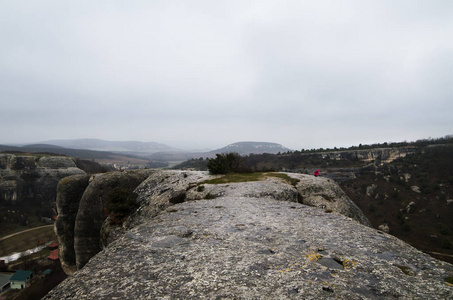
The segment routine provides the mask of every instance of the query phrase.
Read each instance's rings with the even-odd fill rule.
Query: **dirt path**
[[[0,237],[0,241],[7,239],[12,237],[26,232],[35,230],[41,228],[54,226],[53,224],[51,225],[47,225],[36,227],[29,229],[25,230],[15,233],[9,235],[1,238]]]

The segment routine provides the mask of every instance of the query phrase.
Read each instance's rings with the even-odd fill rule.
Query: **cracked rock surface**
[[[275,196],[274,181],[267,181],[213,186],[208,185],[198,194],[186,187],[177,190],[185,193],[185,202],[179,203],[182,197],[177,198],[166,189],[154,193],[156,185],[148,189],[141,184],[142,192],[148,191],[150,198],[148,203],[153,203],[152,197],[160,197],[166,193],[168,199],[176,199],[173,205],[163,204],[163,197],[157,202],[164,209],[160,213],[152,211],[153,218],[141,219],[141,223],[128,231],[95,256],[82,268],[49,293],[44,299],[453,299],[453,287],[445,282],[445,278],[453,275],[453,266],[433,258],[419,251],[395,237],[362,225],[357,221],[337,213],[329,213],[322,209],[295,202],[279,201]],[[216,192],[217,198],[186,201],[203,195],[207,191]],[[291,198],[293,188],[289,185],[278,194]]]

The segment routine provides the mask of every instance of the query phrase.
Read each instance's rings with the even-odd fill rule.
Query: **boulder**
[[[421,191],[419,187],[417,186],[411,186],[411,190],[416,193],[421,193]]]
[[[407,213],[411,213],[415,212],[415,202],[412,201],[406,206],[405,211]]]
[[[378,229],[386,233],[389,233],[390,230],[388,225],[389,224],[385,223],[380,225],[379,224]]]
[[[375,184],[371,184],[373,185],[367,187],[366,189],[366,193],[368,197],[369,196],[371,197],[375,195],[376,193],[377,186]]]

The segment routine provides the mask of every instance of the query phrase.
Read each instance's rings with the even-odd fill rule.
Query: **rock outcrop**
[[[56,188],[59,180],[67,176],[78,174],[85,174],[85,172],[78,168],[72,158],[63,156],[36,155],[0,154],[0,201],[11,202],[20,202],[28,200],[38,202],[50,202],[54,203],[56,199]]]
[[[232,183],[217,185],[203,183],[209,176],[200,172],[159,172],[153,174],[135,189],[143,206],[128,223],[132,228],[91,259],[88,263],[48,294],[44,299],[398,299],[452,299],[453,287],[445,281],[453,275],[453,266],[428,256],[393,236],[360,224],[358,220],[347,217],[333,210],[343,205],[333,205],[331,209],[320,209],[315,200],[310,201],[317,208],[298,203],[311,197],[329,202],[341,202],[342,195],[334,191],[328,192],[336,185],[321,178],[298,177],[300,181],[294,186],[273,178],[258,182]]]
[[[84,176],[75,176],[66,178],[60,182],[58,187],[57,208],[60,216],[55,228],[62,247],[60,258],[65,271],[70,274],[79,268],[83,267],[89,259],[102,249],[101,242],[101,229],[107,217],[105,209],[105,202],[110,191],[119,186],[125,186],[132,190],[147,178],[154,171],[148,170],[137,170],[139,171],[116,172],[97,174],[90,177]]]
[[[332,152],[323,152],[322,155],[324,159],[327,155],[330,159],[343,160],[357,160],[376,163],[374,164],[379,165],[382,163],[388,163],[398,158],[404,157],[408,154],[414,153],[421,148],[418,147],[408,146],[409,147],[387,148],[379,148],[359,150],[336,151]]]
[[[144,180],[148,177],[151,171],[147,170],[138,170],[140,171],[117,172],[93,175],[90,183],[82,195],[79,206],[75,223],[74,234],[74,248],[76,256],[76,264],[79,269],[84,266],[89,259],[101,250],[100,237],[100,230],[106,218],[105,207],[105,203],[108,193],[117,186],[123,185],[136,187]]]
[[[67,279],[43,299],[398,299],[448,299],[453,297],[453,288],[444,281],[453,274],[453,266],[430,257],[392,236],[362,225],[347,217],[297,203],[276,200],[269,197],[262,198],[229,196],[225,195],[211,200],[198,200],[177,204],[168,208],[162,213],[127,232],[88,262],[86,266]]]
[[[301,203],[312,206],[324,209],[328,212],[336,212],[356,220],[362,224],[369,226],[371,225],[368,219],[364,216],[362,212],[347,196],[335,181],[326,178],[303,175],[296,176],[291,174],[291,176],[302,179],[297,185],[297,189],[301,197]]]
[[[63,270],[68,274],[71,274],[76,271],[76,258],[74,248],[74,232],[75,222],[79,206],[80,200],[89,182],[90,175],[74,175],[61,179],[57,188],[57,210],[59,214],[55,224],[55,229],[59,242],[59,256]]]
[[[344,194],[335,182],[329,179],[299,174],[286,173],[291,177],[297,179],[298,183],[294,185],[288,184],[280,179],[271,177],[264,181],[228,184],[208,184],[203,182],[216,177],[203,172],[159,171],[141,170],[137,171],[105,173],[93,176],[87,185],[87,178],[82,176],[68,177],[60,183],[57,205],[61,217],[56,226],[56,230],[62,245],[62,252],[60,256],[65,272],[71,274],[77,269],[81,268],[96,254],[121,235],[126,230],[148,221],[170,206],[184,202],[202,199],[211,199],[225,196],[236,197],[265,198],[281,201],[298,202],[321,208],[327,211],[340,213],[352,218],[365,225],[369,225],[368,221],[357,207]],[[136,213],[119,227],[111,225],[104,210],[106,197],[114,187],[124,184],[135,187],[135,191],[138,195],[137,200],[140,206]]]

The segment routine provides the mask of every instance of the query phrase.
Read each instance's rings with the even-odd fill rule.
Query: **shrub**
[[[403,230],[407,232],[411,231],[411,227],[409,223],[407,221],[403,223],[402,228]]]
[[[394,188],[392,193],[392,197],[396,199],[398,199],[400,196],[399,192],[401,192],[396,188]]]
[[[241,172],[240,168],[241,158],[239,154],[235,153],[229,153],[225,154],[216,154],[216,158],[208,159],[207,165],[208,169],[211,174],[226,174],[232,172]]]
[[[105,207],[108,213],[116,216],[117,217],[121,218],[127,215],[133,211],[138,205],[136,199],[138,195],[129,189],[125,187],[119,186],[120,187],[115,187],[112,191],[108,193],[107,201],[106,202]]]
[[[443,248],[448,249],[452,249],[452,243],[449,241],[451,240],[449,240],[445,238],[446,239],[443,239],[441,246]]]
[[[440,233],[443,235],[450,235],[451,233],[451,231],[448,226],[443,223],[437,223],[436,226],[438,230],[439,228]]]

